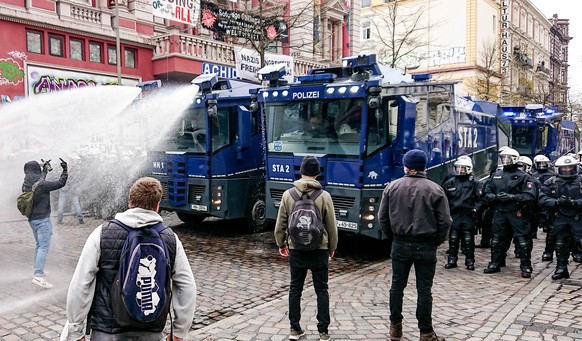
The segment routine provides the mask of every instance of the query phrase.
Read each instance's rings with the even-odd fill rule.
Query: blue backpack
[[[117,322],[122,327],[143,330],[163,329],[169,312],[171,299],[171,255],[161,235],[162,231],[168,227],[161,223],[148,227],[136,229],[127,226],[116,220],[111,221],[124,228],[128,234],[121,253],[118,272],[113,282],[111,293],[113,311]]]

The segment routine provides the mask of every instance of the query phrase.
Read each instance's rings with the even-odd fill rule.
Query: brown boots
[[[433,332],[422,334],[420,334],[420,338],[419,341],[445,341],[445,338],[441,336],[438,336],[433,330]]]
[[[402,337],[402,323],[394,324],[391,323],[390,326],[390,340],[400,340]]]

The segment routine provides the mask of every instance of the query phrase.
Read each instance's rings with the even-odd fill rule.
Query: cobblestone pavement
[[[446,246],[439,249],[439,263],[433,289],[433,316],[435,329],[450,340],[582,340],[582,265],[570,263],[571,279],[562,281],[551,281],[554,263],[540,262],[544,239],[538,239],[534,246],[534,272],[531,280],[519,277],[519,259],[508,258],[508,266],[492,276],[483,274],[489,255],[487,250],[477,249],[477,269],[473,272],[460,268],[444,270]],[[178,233],[184,244],[198,284],[198,305],[190,340],[286,340],[288,335],[287,296],[289,276],[286,261],[278,256],[271,231],[258,234],[246,234],[238,223],[210,221],[195,229],[181,224],[173,214],[165,216],[166,222]],[[64,225],[56,226],[47,266],[47,278],[56,288],[47,290],[31,285],[33,240],[27,222],[22,220],[0,222],[4,237],[0,240],[0,259],[3,265],[0,280],[0,340],[57,340],[65,320],[65,303],[68,286],[78,256],[87,236],[100,222],[88,218],[85,225],[75,225],[73,217],[66,217]],[[334,340],[388,340],[388,296],[391,266],[380,243],[342,236],[337,257],[331,262],[330,293],[332,322],[330,332]],[[415,315],[416,293],[412,271],[404,299],[404,341],[418,339]],[[303,340],[318,340],[315,316],[315,296],[311,287],[304,292],[302,323],[309,333]]]

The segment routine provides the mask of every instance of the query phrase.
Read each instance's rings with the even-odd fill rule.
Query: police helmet
[[[533,160],[536,169],[547,169],[549,166],[550,160],[544,155],[536,155]]]
[[[467,156],[463,155],[458,158],[453,165],[454,165],[457,175],[468,175],[472,173],[473,163],[472,165],[472,160]]]
[[[505,150],[510,147],[507,146],[503,146],[499,148],[498,153],[500,154]]]
[[[578,161],[574,158],[570,156],[566,155],[566,156],[559,157],[555,163],[555,168],[556,166],[558,176],[564,178],[568,178],[575,177],[578,173]]]
[[[532,162],[530,158],[526,156],[519,156],[517,163],[519,167],[523,169],[525,172],[530,173],[532,166]]]
[[[502,150],[499,154],[500,159],[503,166],[513,165],[516,164],[519,157],[519,153],[514,149],[508,147]]]

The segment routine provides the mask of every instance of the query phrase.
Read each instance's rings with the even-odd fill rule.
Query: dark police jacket
[[[521,210],[528,203],[535,201],[537,198],[537,189],[529,174],[517,168],[517,165],[506,166],[501,170],[494,173],[491,179],[485,188],[485,197],[488,202],[495,210],[504,211],[512,211]],[[513,199],[508,201],[503,201],[497,196],[502,193],[513,195]]]
[[[546,207],[552,209],[557,209],[558,213],[568,217],[574,217],[581,213],[580,209],[582,206],[582,175],[578,175],[571,178],[565,178],[558,176],[553,176],[544,183],[540,191],[540,195],[538,201],[540,206]],[[565,206],[558,205],[558,199],[562,196],[572,201],[572,204]]]
[[[475,179],[473,175],[456,175],[449,179],[442,185],[449,203],[451,214],[458,214],[466,212],[471,212],[474,210],[481,211],[482,183],[477,179]]]

